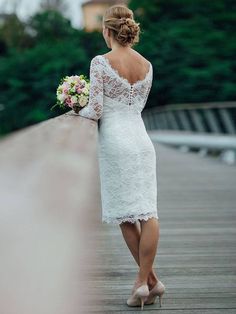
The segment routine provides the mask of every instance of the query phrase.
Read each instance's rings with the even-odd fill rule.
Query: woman
[[[108,47],[111,51],[103,55],[97,55],[92,59],[90,67],[90,96],[88,105],[79,111],[79,115],[99,122],[99,160],[102,206],[102,221],[109,223],[118,223],[126,243],[139,267],[139,271],[132,290],[132,294],[127,301],[128,306],[141,306],[154,303],[158,295],[160,302],[165,289],[152,268],[157,248],[159,236],[159,221],[157,210],[156,156],[154,147],[146,131],[141,115],[151,88],[153,73],[152,64],[139,53],[132,49],[132,45],[139,41],[139,24],[134,21],[133,12],[124,5],[115,5],[107,9],[103,18],[103,36]]]

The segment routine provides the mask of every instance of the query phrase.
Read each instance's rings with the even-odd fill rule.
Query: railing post
[[[201,117],[198,111],[196,110],[198,109],[192,109],[191,111],[190,109],[191,116],[193,120],[195,126],[197,130],[197,131],[201,132],[205,132],[206,131],[206,127],[205,127]]]
[[[222,121],[227,132],[227,133],[231,134],[235,134],[236,132],[236,128],[234,124],[233,125],[233,121],[231,115],[230,116],[229,111],[231,109],[227,108],[219,108],[219,113],[221,117]]]
[[[221,129],[217,119],[214,112],[214,109],[210,108],[204,110],[204,115],[205,113],[206,118],[211,130],[211,132],[216,133],[221,133],[222,130]]]
[[[183,109],[182,111],[181,109],[176,111],[183,126],[184,130],[192,130],[192,128],[188,118],[187,115],[186,111]]]

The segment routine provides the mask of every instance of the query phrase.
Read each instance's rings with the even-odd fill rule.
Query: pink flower
[[[65,88],[69,88],[70,86],[71,85],[67,82],[63,82],[63,84],[61,85],[63,89]]]
[[[65,101],[65,102],[68,106],[72,108],[73,104],[71,100],[71,96],[68,96]]]

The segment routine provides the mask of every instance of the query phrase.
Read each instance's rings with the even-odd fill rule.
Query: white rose
[[[62,94],[58,94],[57,98],[59,101],[64,102],[65,98],[66,100],[66,96],[63,92]]]
[[[69,78],[66,82],[69,87],[70,87],[73,82],[74,81],[70,79]]]
[[[86,87],[83,89],[83,93],[86,95],[90,94],[89,93],[88,89]]]
[[[62,86],[59,86],[56,92],[57,94],[57,95],[62,93],[63,91],[63,90]]]
[[[87,103],[88,101],[88,97],[85,96],[81,96],[79,100],[79,102],[80,106],[84,107]]]

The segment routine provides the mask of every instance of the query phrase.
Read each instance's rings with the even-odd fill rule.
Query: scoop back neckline
[[[150,72],[151,72],[151,68],[152,66],[150,62],[151,61],[148,61],[149,65],[149,69],[145,75],[144,79],[140,80],[135,81],[137,82],[131,83],[129,82],[128,79],[120,75],[117,69],[113,68],[110,63],[109,59],[104,56],[105,55],[100,55],[105,61],[106,63],[109,67],[120,79],[126,83],[131,87],[132,87],[140,83],[141,83],[145,82],[148,77]]]

